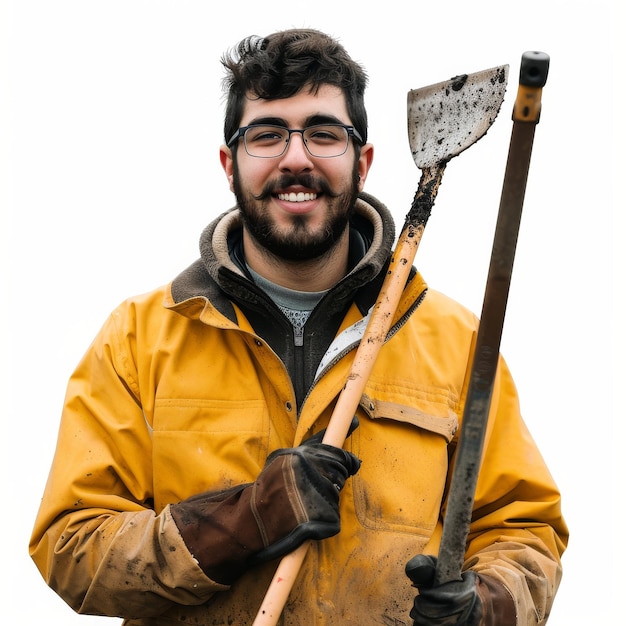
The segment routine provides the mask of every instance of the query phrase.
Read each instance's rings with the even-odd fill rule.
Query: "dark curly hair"
[[[291,29],[272,34],[266,37],[249,36],[222,57],[221,61],[227,71],[224,81],[226,104],[224,124],[224,137],[226,142],[236,132],[241,121],[246,98],[250,93],[261,99],[275,99],[288,98],[296,94],[305,86],[310,87],[314,94],[322,85],[332,85],[341,89],[345,96],[349,115],[352,123],[363,139],[367,141],[367,115],[364,102],[364,94],[367,83],[367,76],[363,67],[352,59],[341,44],[330,36],[314,29]]]

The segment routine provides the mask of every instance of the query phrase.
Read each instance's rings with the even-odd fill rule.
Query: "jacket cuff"
[[[515,603],[511,594],[507,588],[496,579],[481,574],[477,576],[477,590],[482,606],[482,618],[480,626],[517,626],[517,619]]]

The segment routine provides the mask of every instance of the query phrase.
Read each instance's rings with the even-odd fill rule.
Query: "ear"
[[[233,176],[233,160],[232,156],[231,149],[224,145],[220,146],[220,161],[223,169],[226,175],[229,185],[230,191],[234,193]]]
[[[360,152],[358,164],[359,180],[359,191],[363,191],[364,184],[373,161],[374,153],[374,149],[373,145],[368,143],[362,146]]]

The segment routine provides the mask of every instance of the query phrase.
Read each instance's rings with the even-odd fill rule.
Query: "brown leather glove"
[[[411,559],[406,566],[406,573],[419,591],[410,614],[415,626],[517,626],[515,606],[511,595],[501,583],[491,577],[471,571],[462,572],[462,580],[448,582],[434,587],[434,582],[437,559],[432,556],[420,554]]]
[[[358,472],[360,462],[354,455],[340,448],[320,443],[322,437],[318,434],[298,447],[278,450],[269,455],[264,468],[255,482],[224,491],[202,493],[170,507],[172,516],[186,545],[203,570],[212,580],[229,585],[249,567],[287,554],[309,539],[323,539],[337,534],[340,530],[339,507],[339,493],[348,477]]]

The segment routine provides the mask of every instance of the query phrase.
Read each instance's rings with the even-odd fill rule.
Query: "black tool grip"
[[[550,58],[546,53],[535,51],[526,51],[522,56],[520,70],[519,84],[530,87],[541,87],[545,86],[547,80]]]

